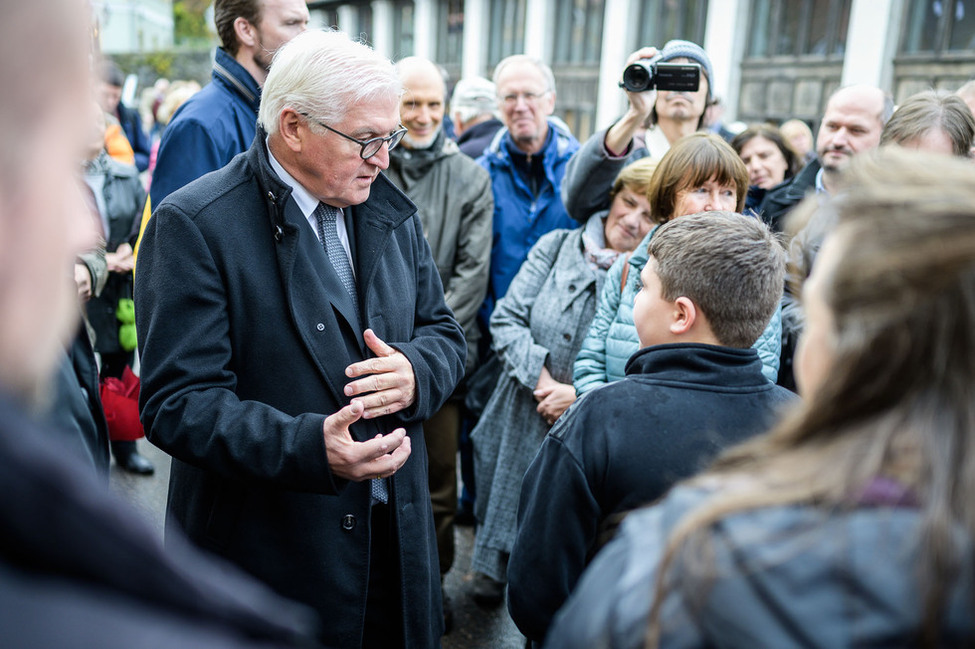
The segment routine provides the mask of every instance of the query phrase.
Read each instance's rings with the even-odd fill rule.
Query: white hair
[[[279,49],[275,55],[262,92],[258,123],[271,135],[277,133],[280,113],[287,107],[326,123],[340,122],[352,105],[384,98],[398,99],[402,92],[402,86],[393,63],[364,44],[351,40],[345,33],[335,30],[306,30]]]
[[[555,91],[555,80],[554,75],[551,69],[545,62],[538,58],[523,54],[518,54],[509,56],[500,61],[495,68],[493,74],[493,82],[497,85],[501,76],[503,69],[513,63],[529,63],[535,66],[542,75],[546,85],[545,91]]]
[[[456,83],[450,103],[451,112],[459,115],[461,123],[466,123],[471,120],[482,115],[489,115],[497,117],[497,108],[496,87],[494,83],[482,77],[465,77]]]

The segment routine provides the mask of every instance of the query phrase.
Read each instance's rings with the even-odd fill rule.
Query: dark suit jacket
[[[444,302],[442,286],[413,204],[380,174],[367,201],[346,211],[362,314],[361,323],[308,222],[268,164],[264,133],[259,130],[252,147],[225,167],[179,189],[158,206],[145,231],[136,274],[136,305],[142,368],[141,411],[148,439],[174,456],[168,512],[194,541],[242,566],[284,594],[315,607],[322,616],[327,646],[360,647],[368,577],[370,530],[370,483],[348,483],[331,474],[323,440],[323,420],[350,401],[343,393],[346,366],[370,356],[361,335],[366,326],[409,358],[416,377],[416,402],[403,413],[353,424],[353,436],[361,441],[404,425],[412,439],[412,456],[390,481],[390,500],[399,544],[406,646],[435,647],[442,632],[438,560],[427,481],[427,460],[421,422],[440,408],[462,376],[466,348],[463,333]]]

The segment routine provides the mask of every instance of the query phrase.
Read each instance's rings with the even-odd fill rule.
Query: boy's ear
[[[673,303],[673,315],[670,327],[671,334],[678,336],[685,335],[690,332],[698,318],[698,311],[696,306],[693,301],[686,297],[682,296],[676,299]]]

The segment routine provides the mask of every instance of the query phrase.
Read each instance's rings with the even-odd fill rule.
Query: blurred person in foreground
[[[79,326],[79,289],[70,272],[77,255],[96,246],[96,235],[78,183],[79,164],[93,123],[88,5],[72,0],[7,3],[0,29],[0,85],[18,90],[0,95],[0,116],[4,145],[0,158],[0,266],[5,279],[0,291],[0,486],[6,496],[0,502],[0,625],[5,648],[59,647],[280,647],[309,646],[313,614],[282,599],[227,565],[215,564],[176,539],[164,553],[156,531],[137,513],[114,496],[81,457],[67,450],[59,435],[37,419],[50,406],[55,368],[66,343]]]
[[[556,620],[547,642],[550,647],[710,647],[718,637],[723,647],[972,646],[975,641],[975,552],[974,457],[971,442],[975,418],[975,170],[967,161],[891,149],[861,156],[840,177],[831,200],[809,199],[798,209],[835,212],[838,220],[804,289],[808,320],[796,358],[796,375],[804,400],[770,433],[729,450],[705,473],[675,488],[660,504],[629,516],[617,538],[601,552]]]
[[[341,32],[313,30],[298,35],[278,51],[264,86],[258,133],[250,149],[227,166],[176,191],[158,206],[147,226],[136,273],[136,315],[142,363],[141,413],[148,439],[173,456],[168,503],[168,529],[182,529],[195,542],[242,567],[283,594],[314,607],[326,622],[320,640],[330,648],[437,647],[444,628],[439,571],[422,423],[441,408],[462,377],[467,349],[464,334],[445,302],[442,284],[414,204],[381,173],[406,130],[400,126],[401,81],[392,62]]]
[[[586,566],[628,511],[660,499],[677,479],[693,475],[724,448],[767,430],[794,395],[765,378],[758,353],[751,348],[777,310],[783,287],[784,252],[766,226],[754,218],[730,212],[708,212],[680,217],[661,226],[649,244],[649,259],[641,274],[642,285],[632,309],[642,349],[628,361],[626,378],[593,391],[567,411],[545,439],[524,477],[518,509],[518,528],[510,560],[508,598],[512,619],[534,644],[541,643],[558,608],[565,602]]]

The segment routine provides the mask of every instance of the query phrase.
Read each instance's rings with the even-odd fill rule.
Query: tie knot
[[[339,212],[338,208],[326,204],[320,201],[316,209],[316,213],[319,218],[331,223],[336,221]]]

